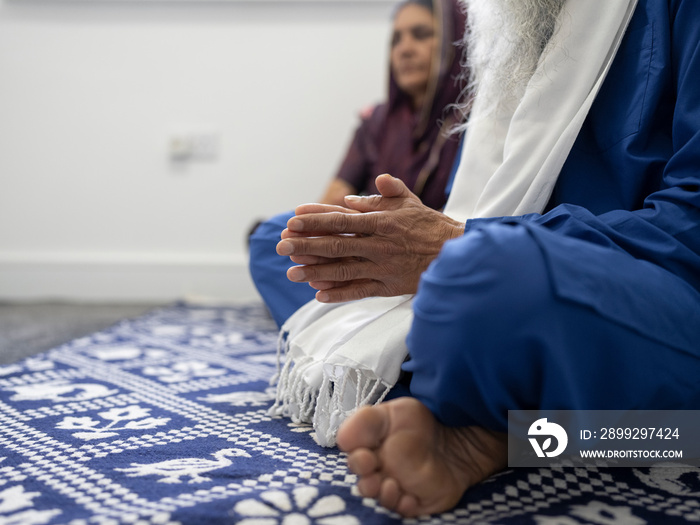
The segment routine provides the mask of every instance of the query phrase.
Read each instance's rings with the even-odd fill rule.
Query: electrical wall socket
[[[219,155],[220,143],[220,133],[216,131],[190,131],[188,132],[177,132],[170,135],[168,143],[169,155],[171,160],[180,162],[193,161],[216,161]]]

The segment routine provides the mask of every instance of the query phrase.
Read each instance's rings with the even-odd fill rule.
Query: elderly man
[[[359,410],[340,427],[336,443],[349,453],[348,464],[359,477],[359,492],[406,516],[443,511],[454,505],[467,488],[506,466],[507,410],[526,409],[700,409],[700,92],[695,85],[700,75],[700,2],[693,0],[496,0],[489,2],[467,0],[471,24],[470,63],[475,73],[476,97],[457,178],[444,214],[427,209],[397,180],[385,174],[377,179],[380,196],[346,198],[346,208],[303,204],[288,223],[276,250],[297,264],[286,273],[290,281],[309,283],[322,303],[415,293],[405,369],[410,375],[409,396]]]

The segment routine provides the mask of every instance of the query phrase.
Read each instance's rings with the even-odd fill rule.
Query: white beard
[[[465,56],[470,75],[467,91],[472,94],[479,92],[480,117],[488,117],[502,110],[511,111],[521,99],[529,82],[535,71],[543,51],[554,32],[562,7],[566,0],[463,0],[467,7],[468,27],[465,36]],[[471,108],[461,108],[465,114]]]

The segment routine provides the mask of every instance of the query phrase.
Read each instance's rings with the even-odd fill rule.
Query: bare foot
[[[460,428],[446,427],[437,421],[427,407],[414,398],[404,397],[370,407],[365,407],[346,420],[338,431],[337,442],[340,449],[348,453],[348,467],[359,476],[358,489],[363,496],[377,498],[381,505],[406,517],[412,517],[446,511],[454,507],[467,489],[507,466],[507,444],[506,435],[473,426]]]

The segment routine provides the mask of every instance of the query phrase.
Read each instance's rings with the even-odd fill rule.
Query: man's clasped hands
[[[325,303],[336,303],[376,296],[392,296],[415,293],[422,273],[437,256],[446,241],[463,235],[465,225],[423,204],[401,181],[384,173],[375,179],[380,195],[344,197],[346,206],[315,204],[302,204],[295,209],[295,216],[289,220],[277,246],[277,254],[290,257],[296,265],[288,270],[287,276],[293,282],[307,282],[317,291],[316,300]]]

